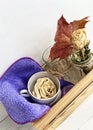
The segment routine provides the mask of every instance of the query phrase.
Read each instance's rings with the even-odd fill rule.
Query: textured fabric
[[[3,75],[0,79],[0,99],[2,103],[3,103],[6,110],[9,115],[16,123],[20,123],[21,124],[29,122],[34,121],[42,117],[50,108],[50,106],[46,105],[42,105],[32,102],[34,101],[30,98],[25,98],[20,95],[20,90],[22,89],[26,89],[27,87],[27,83],[30,76],[37,72],[42,71],[43,71],[42,68],[37,62],[30,58],[26,57],[18,60],[8,68],[8,69]],[[73,86],[72,84],[62,79],[61,81],[60,79],[61,87],[63,88],[69,85]]]

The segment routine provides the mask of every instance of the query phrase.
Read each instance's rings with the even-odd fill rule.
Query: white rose
[[[84,48],[84,45],[85,47],[88,43],[87,36],[85,29],[79,29],[75,31],[72,33],[72,42],[74,49],[80,49]]]

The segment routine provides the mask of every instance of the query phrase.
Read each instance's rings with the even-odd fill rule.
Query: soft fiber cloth
[[[20,95],[20,90],[22,89],[26,89],[27,87],[27,83],[30,76],[37,72],[42,71],[43,71],[42,68],[37,62],[30,58],[26,57],[18,60],[8,68],[8,69],[3,75],[0,79],[0,101],[3,103],[6,110],[8,114],[16,123],[20,123],[21,124],[34,121],[42,117],[50,108],[51,107],[47,105],[43,105],[35,103],[30,99],[32,98],[25,98]],[[65,87],[69,85],[70,84],[70,89],[73,85],[63,80],[61,80],[60,83],[61,83],[61,87]]]

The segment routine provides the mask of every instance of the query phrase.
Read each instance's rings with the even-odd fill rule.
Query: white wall
[[[64,16],[67,20],[69,22],[75,19],[80,19],[86,16],[90,16],[91,21],[87,24],[86,29],[87,27],[88,36],[91,42],[91,47],[92,49],[93,41],[93,37],[92,39],[93,31],[93,7],[92,0],[42,0],[0,0],[0,77],[4,72],[13,62],[19,58],[27,56],[29,56],[33,58],[39,62],[41,61],[41,58],[42,52],[48,45],[53,44],[53,41],[56,29],[57,21],[63,13]]]

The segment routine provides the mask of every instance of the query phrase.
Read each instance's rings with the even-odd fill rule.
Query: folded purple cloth
[[[18,60],[13,64],[9,67],[9,68],[3,75],[0,79],[0,101],[3,103],[6,110],[9,115],[16,123],[20,123],[21,124],[34,121],[42,117],[50,108],[51,107],[47,105],[43,105],[32,102],[34,101],[30,98],[25,98],[20,95],[20,90],[22,89],[26,89],[27,87],[27,83],[30,76],[37,72],[42,71],[43,71],[42,67],[35,61],[33,59],[26,57]],[[73,86],[72,84],[62,79],[60,82],[62,87],[65,87],[69,85],[69,84]]]

